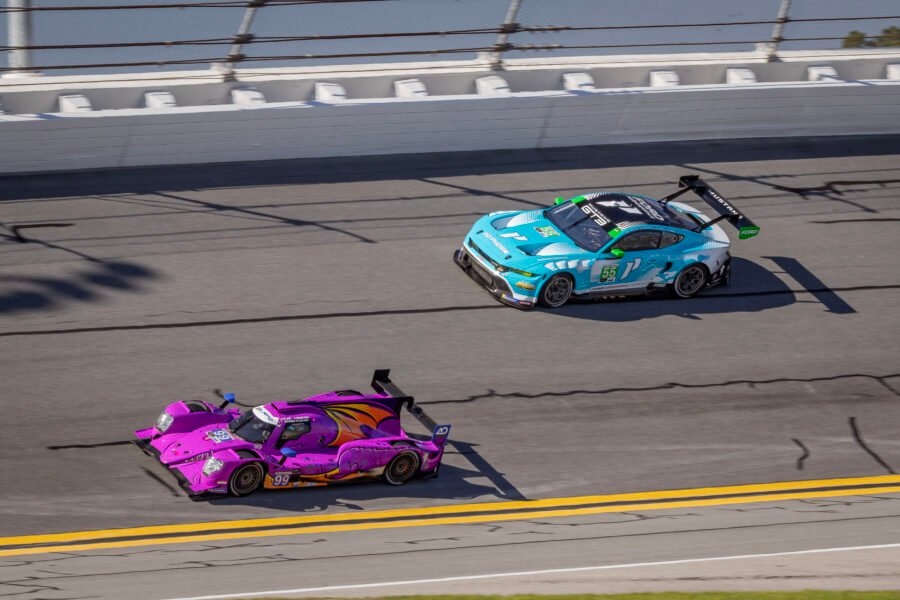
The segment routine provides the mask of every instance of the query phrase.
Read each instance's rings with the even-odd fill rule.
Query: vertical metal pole
[[[782,33],[786,23],[789,19],[789,13],[792,0],[782,0],[774,29],[772,35],[772,40],[769,45],[767,59],[769,63],[778,60],[777,53],[780,44],[783,40]]]
[[[243,18],[228,55],[225,63],[218,63],[213,67],[223,74],[225,81],[234,80],[234,65],[245,57],[241,52],[243,45],[252,39],[251,28],[257,9],[263,6],[267,0],[250,0],[247,5]]]
[[[9,60],[10,76],[21,76],[33,74],[30,71],[32,65],[31,52],[28,47],[32,45],[32,25],[31,0],[7,0],[7,8],[12,10],[8,13],[8,42],[11,49],[9,53]]]
[[[502,55],[509,45],[508,40],[509,34],[515,32],[519,26],[516,20],[523,1],[524,0],[511,0],[501,31],[495,44],[494,49],[490,54],[490,66],[492,70],[502,70],[503,66]]]

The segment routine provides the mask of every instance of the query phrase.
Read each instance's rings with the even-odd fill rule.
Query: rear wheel
[[[542,305],[552,308],[556,308],[566,303],[571,297],[574,286],[572,278],[568,275],[564,274],[557,274],[550,278],[541,289],[539,300]]]
[[[391,485],[402,485],[417,473],[419,466],[419,456],[413,452],[403,452],[392,459],[385,469],[384,474],[384,480]]]
[[[708,272],[704,265],[698,264],[691,264],[683,269],[676,278],[672,286],[673,292],[678,298],[689,298],[694,296],[702,290],[706,286],[708,279]]]
[[[264,475],[262,466],[258,463],[253,462],[242,465],[236,468],[229,479],[228,489],[233,496],[245,496],[251,493],[260,487]]]

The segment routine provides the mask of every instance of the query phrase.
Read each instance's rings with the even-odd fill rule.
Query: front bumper
[[[167,467],[160,462],[160,451],[150,444],[150,439],[138,439],[131,442],[146,454],[152,457],[170,473],[176,480],[180,488],[193,498],[203,497],[209,495],[222,495],[227,494],[227,488],[223,486],[215,487],[211,486],[197,487],[191,480],[200,481],[200,474],[204,461],[196,461],[189,463]]]
[[[521,300],[515,296],[519,295],[513,292],[509,283],[503,278],[490,271],[487,267],[464,246],[454,252],[454,262],[474,281],[486,290],[496,299],[502,303],[523,310],[531,310],[535,305],[537,299],[527,300]]]

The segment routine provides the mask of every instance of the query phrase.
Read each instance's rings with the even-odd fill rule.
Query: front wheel
[[[706,286],[708,279],[708,273],[706,268],[700,264],[693,264],[686,267],[679,273],[674,282],[672,288],[675,295],[680,298],[691,298],[701,291]]]
[[[566,303],[570,298],[573,292],[574,285],[571,277],[564,274],[557,274],[550,278],[542,288],[539,299],[540,303],[551,308],[556,308]]]
[[[384,479],[388,484],[398,486],[403,484],[415,475],[418,470],[419,464],[419,456],[413,452],[403,452],[392,459],[385,469],[384,474]]]
[[[249,463],[236,468],[230,477],[228,486],[230,493],[235,496],[245,496],[253,492],[261,485],[264,475],[262,466],[258,463]]]

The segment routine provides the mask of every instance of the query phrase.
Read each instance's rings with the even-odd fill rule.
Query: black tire
[[[264,471],[259,462],[252,462],[240,466],[233,471],[228,482],[228,489],[231,494],[238,497],[249,495],[262,485],[264,477]]]
[[[709,279],[709,273],[706,267],[699,263],[694,263],[681,270],[672,285],[672,291],[675,296],[679,298],[690,298],[694,296],[706,287]]]
[[[389,484],[397,486],[402,485],[414,476],[419,470],[420,459],[417,453],[413,452],[402,452],[393,458],[386,467],[384,473],[384,481]]]
[[[574,288],[574,281],[570,275],[566,274],[555,274],[542,286],[538,301],[544,306],[551,308],[557,308],[565,304],[571,298]]]

